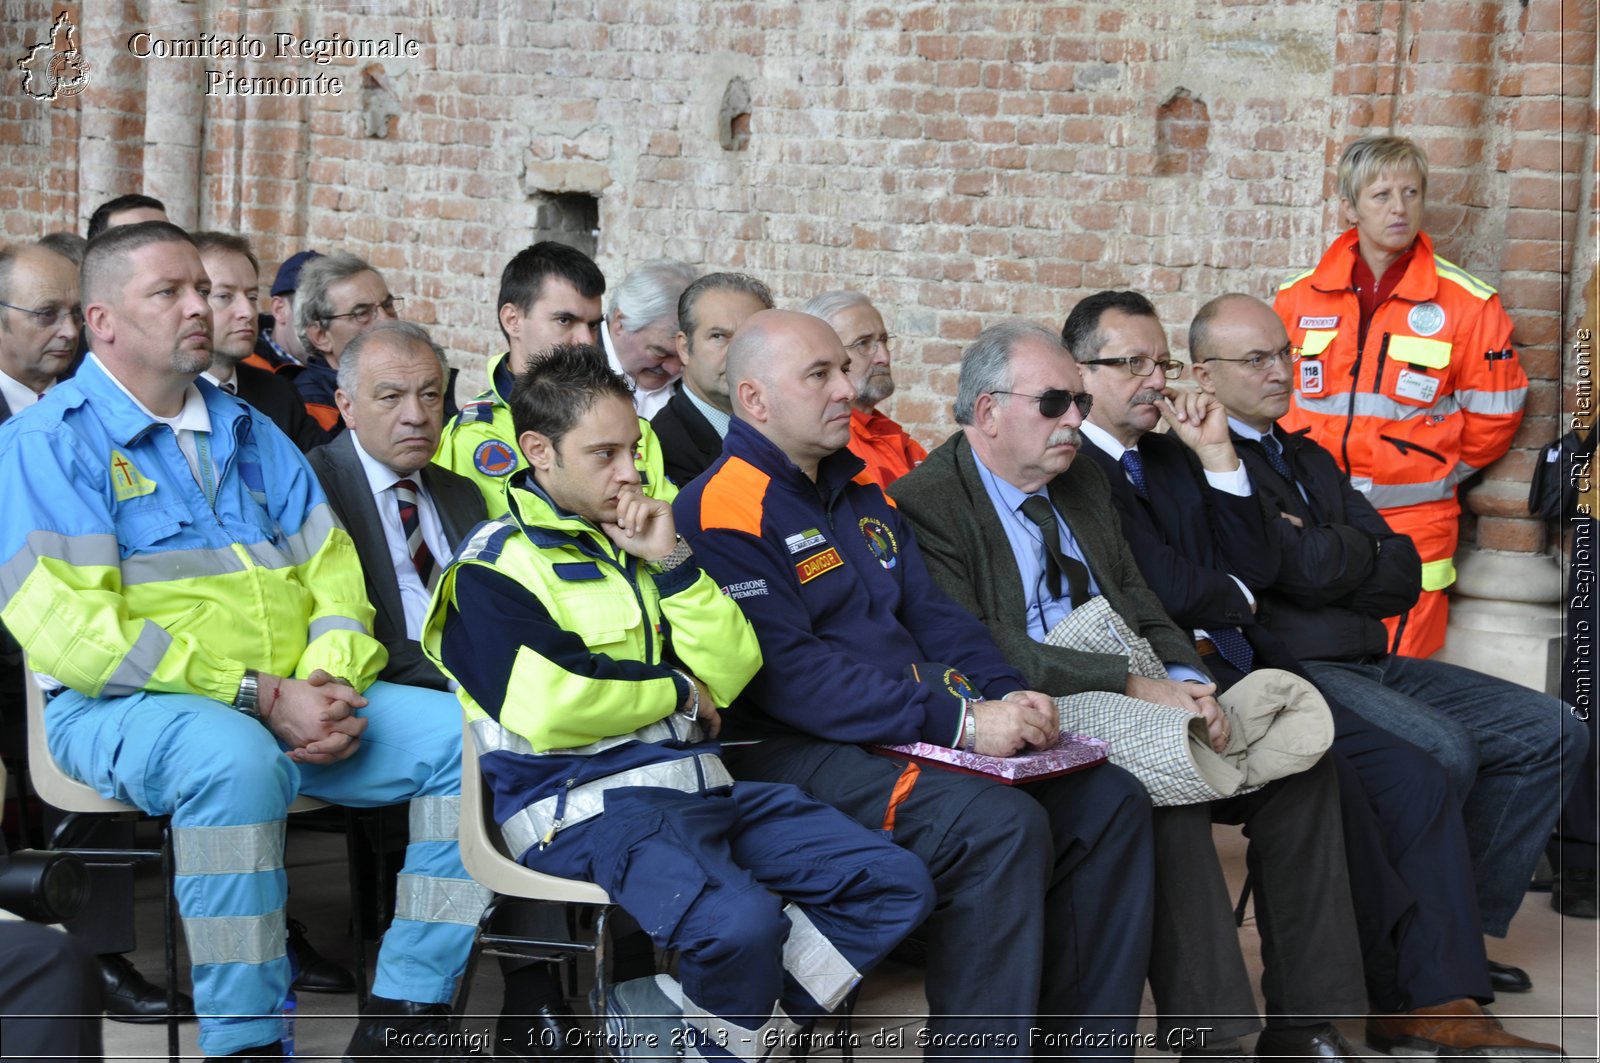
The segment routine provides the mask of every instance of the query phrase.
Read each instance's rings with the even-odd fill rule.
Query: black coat
[[[1421,560],[1410,537],[1393,532],[1367,499],[1355,489],[1330,453],[1302,434],[1287,434],[1277,429],[1287,462],[1306,498],[1271,467],[1262,444],[1235,435],[1234,442],[1269,513],[1288,513],[1300,519],[1303,528],[1281,518],[1267,521],[1280,556],[1279,574],[1263,599],[1260,621],[1272,630],[1299,659],[1348,660],[1387,653],[1387,633],[1380,619],[1405,613],[1416,602],[1421,590]]]
[[[236,380],[239,397],[273,421],[304,454],[333,438],[307,413],[301,395],[292,384],[272,372],[241,363],[236,369]]]
[[[674,388],[672,395],[651,421],[651,425],[660,443],[666,474],[675,485],[684,486],[710,467],[722,455],[723,439],[690,399],[681,380]]]

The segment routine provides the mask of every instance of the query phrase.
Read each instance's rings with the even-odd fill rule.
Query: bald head
[[[814,479],[819,461],[848,444],[853,388],[845,371],[849,360],[836,333],[826,322],[806,314],[783,310],[765,310],[746,319],[729,346],[726,372],[733,401],[734,414],[779,447],[799,469]]]
[[[1193,378],[1203,391],[1214,396],[1234,418],[1262,432],[1287,413],[1292,398],[1296,369],[1285,326],[1270,306],[1245,294],[1228,294],[1203,305],[1190,328],[1190,346]]]
[[[1215,349],[1213,330],[1219,323],[1226,325],[1242,320],[1259,319],[1262,314],[1276,318],[1275,312],[1262,301],[1244,293],[1229,293],[1214,298],[1201,307],[1191,324],[1188,338],[1191,362],[1200,362],[1216,356],[1229,357],[1228,352]]]
[[[809,314],[789,310],[771,309],[752,315],[739,327],[728,348],[726,374],[730,392],[736,396],[740,384],[746,381],[769,383],[773,380],[773,369],[779,362],[805,357],[812,346],[836,346],[842,351],[837,335],[826,322]],[[734,402],[735,413],[739,413],[739,402]]]

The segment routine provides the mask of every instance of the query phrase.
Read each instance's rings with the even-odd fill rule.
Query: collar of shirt
[[[725,438],[728,433],[731,421],[731,415],[716,408],[699,397],[692,388],[685,383],[683,390],[685,396],[693,406],[697,409],[719,436]]]
[[[1258,441],[1266,434],[1243,422],[1229,415],[1228,420],[1231,431],[1243,438]]]
[[[196,385],[191,382],[184,393],[184,402],[179,414],[173,417],[160,417],[148,409],[91,351],[85,358],[91,359],[113,384],[135,404],[139,411],[153,421],[168,425],[175,432],[210,432],[212,427],[210,414]]]
[[[634,388],[633,401],[638,415],[648,421],[670,398],[672,385],[678,381],[674,378],[658,389],[644,389],[638,385],[637,380],[623,369],[609,333],[609,322],[602,321],[600,333],[610,369],[626,378]]]
[[[0,393],[13,416],[37,402],[41,396],[30,388],[0,371]]]
[[[388,491],[401,479],[411,479],[417,486],[420,494],[424,491],[419,470],[408,475],[403,475],[383,464],[366,452],[354,430],[351,430],[351,441],[367,479],[370,489],[374,496],[379,496]]]
[[[284,360],[285,364],[296,365],[304,364],[287,351],[274,340],[272,332],[268,330],[261,334],[273,352]]]
[[[230,381],[224,382],[220,380],[209,370],[200,374],[200,376],[228,394],[237,395],[237,384],[238,378],[236,374]]]
[[[1085,436],[1097,447],[1111,457],[1113,461],[1120,463],[1123,453],[1128,449],[1106,431],[1100,427],[1088,421],[1083,421],[1079,427],[1080,432]]]

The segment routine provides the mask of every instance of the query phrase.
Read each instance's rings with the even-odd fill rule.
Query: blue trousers
[[[476,923],[489,895],[466,876],[456,845],[460,781],[460,714],[453,694],[379,682],[366,691],[369,726],[354,757],[328,766],[296,765],[263,725],[214,700],[192,695],[142,693],[122,698],[90,698],[69,689],[52,699],[46,710],[46,730],[52,754],[65,771],[103,794],[172,820],[177,895],[188,941],[202,1048],[211,1057],[273,1042],[281,1033],[281,1008],[291,979],[285,947],[283,841],[286,809],[298,792],[348,806],[367,807],[410,801],[411,836],[397,891],[397,915],[382,944],[373,992],[384,997],[430,1003],[448,1000],[468,955]]]
[[[678,950],[686,1020],[703,1034],[703,1054],[754,1059],[777,1043],[776,1057],[794,1054],[775,1041],[837,1006],[863,974],[925,919],[933,904],[933,886],[922,863],[878,833],[863,830],[842,814],[790,786],[740,782],[730,790],[687,793],[647,786],[610,791],[601,816],[559,833],[550,845],[530,849],[521,860],[540,872],[592,881],[604,888],[661,947]]]
[[[1393,655],[1366,662],[1304,661],[1317,685],[1358,715],[1432,754],[1445,767],[1462,807],[1484,934],[1505,937],[1576,774],[1561,767],[1580,763],[1588,739],[1582,724],[1567,712],[1559,700],[1504,680],[1438,661]]]

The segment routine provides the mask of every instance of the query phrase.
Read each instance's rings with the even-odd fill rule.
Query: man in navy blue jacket
[[[857,480],[865,466],[847,450],[852,387],[845,374],[846,355],[833,329],[808,315],[772,310],[748,318],[729,349],[727,368],[735,415],[721,459],[679,495],[674,515],[704,568],[742,607],[756,629],[766,663],[728,715],[724,740],[757,739],[724,751],[735,777],[795,783],[871,828],[885,830],[928,864],[939,896],[927,927],[929,1026],[920,1040],[925,1055],[994,1058],[1038,1053],[1128,1057],[1149,955],[1152,863],[1148,800],[1134,778],[1109,765],[1014,789],[984,778],[916,766],[860,747],[921,741],[1003,756],[1054,742],[1057,710],[1007,663],[981,624],[946,596],[930,579],[911,532],[878,488]]]

